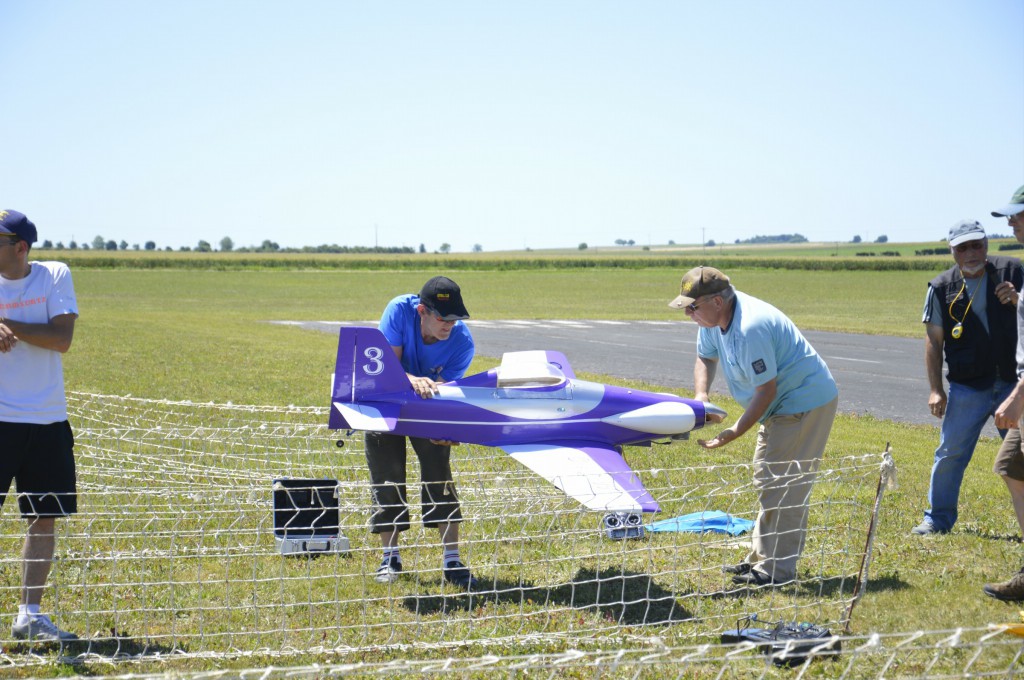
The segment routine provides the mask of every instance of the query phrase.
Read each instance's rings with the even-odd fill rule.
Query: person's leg
[[[367,463],[370,473],[373,512],[370,519],[371,532],[379,535],[382,548],[382,560],[374,579],[380,582],[390,582],[397,579],[402,570],[399,548],[399,534],[409,528],[409,520],[406,485],[406,446],[405,437],[379,433],[367,433],[365,438]]]
[[[423,525],[429,527],[436,527],[440,530],[443,543],[451,542],[453,536],[456,546],[458,539],[458,532],[444,526],[462,522],[462,516],[450,465],[450,446],[439,445],[422,438],[409,438],[419,460],[421,471],[421,497]]]
[[[1013,479],[1009,477],[1003,477],[1009,491],[1013,508],[1018,522],[1022,537],[1024,537],[1024,481]]]
[[[760,508],[752,541],[753,549],[748,561],[752,564],[753,571],[781,583],[796,578],[796,566],[804,546],[808,516],[810,495],[835,416],[838,399],[827,404],[802,414],[775,416],[768,419],[759,431],[755,455],[754,484],[759,490]]]
[[[1010,493],[1011,500],[1022,536],[1024,536],[1024,442],[1020,426],[1024,424],[1023,418],[1017,428],[1009,429],[995,459],[993,470],[1004,480]],[[1007,602],[1024,602],[1024,568],[1022,568],[1006,582],[984,584],[983,591],[986,595]]]
[[[950,383],[948,403],[942,424],[939,444],[935,452],[928,495],[929,508],[925,513],[925,526],[929,523],[939,532],[949,531],[957,521],[959,494],[966,468],[972,457],[982,429],[992,411],[992,390],[976,390],[957,383]]]
[[[462,521],[462,514],[450,466],[451,447],[436,444],[426,439],[410,438],[420,462],[422,486],[421,494],[424,526],[432,526],[438,529],[443,548],[442,565],[444,580],[461,588],[474,589],[479,583],[462,561],[459,544],[459,526]]]
[[[438,525],[438,528],[443,549],[447,553],[454,551],[458,552],[459,548],[459,522],[447,522]]]
[[[68,641],[78,639],[74,634],[59,629],[47,615],[40,613],[40,605],[52,564],[56,545],[55,518],[68,516],[77,512],[76,472],[73,452],[74,440],[70,425],[65,422],[32,426],[27,449],[28,455],[15,476],[18,490],[18,501],[22,516],[27,521],[27,530],[22,552],[22,572],[19,614],[11,630],[15,638],[59,641]]]
[[[1009,491],[1013,508],[1021,531],[1021,535],[1024,536],[1024,449],[1020,427],[1008,431],[996,456],[993,467],[993,471],[1002,478]]]
[[[55,517],[29,517],[28,528],[23,547],[23,558],[21,604],[39,606],[50,570],[55,550]]]

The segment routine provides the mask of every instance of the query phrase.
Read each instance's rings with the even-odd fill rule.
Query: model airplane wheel
[[[344,440],[337,440],[336,443],[336,447],[340,448],[344,448],[345,444]]]

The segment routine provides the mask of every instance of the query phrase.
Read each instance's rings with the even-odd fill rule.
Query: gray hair
[[[736,292],[735,287],[731,284],[729,284],[728,287],[717,293],[714,295],[720,296],[724,302],[729,302],[735,298],[735,294]]]

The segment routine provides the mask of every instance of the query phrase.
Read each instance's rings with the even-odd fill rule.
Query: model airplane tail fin
[[[330,428],[379,429],[359,426],[364,425],[345,421],[337,404],[347,404],[382,396],[413,391],[411,385],[401,364],[385,337],[378,329],[366,327],[342,327],[340,331],[336,367],[332,382]]]

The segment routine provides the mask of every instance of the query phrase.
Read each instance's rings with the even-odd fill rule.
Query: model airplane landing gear
[[[643,517],[640,513],[613,512],[605,515],[602,522],[607,538],[614,540],[620,540],[642,538],[646,535],[643,525]]]

